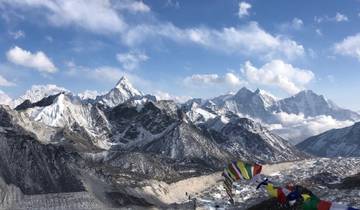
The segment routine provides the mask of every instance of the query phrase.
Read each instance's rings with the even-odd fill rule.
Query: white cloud
[[[315,77],[312,71],[297,68],[280,60],[272,60],[271,62],[267,63],[260,68],[257,68],[250,63],[252,62],[247,61],[244,66],[243,70],[242,70],[246,77],[249,82],[257,84],[265,85],[276,86],[289,93],[294,94],[300,91],[307,84]]]
[[[220,51],[231,54],[235,53],[247,55],[260,56],[266,59],[270,59],[276,57],[282,57],[290,59],[296,58],[304,55],[304,47],[296,42],[283,36],[274,36],[265,31],[255,22],[251,22],[243,27],[226,27],[220,30],[210,29],[205,27],[197,28],[188,28],[182,29],[177,27],[170,23],[158,25],[139,25],[131,29],[122,37],[125,44],[132,46],[138,45],[150,38],[166,38],[181,43],[185,43],[196,44],[200,46]]]
[[[52,62],[46,55],[44,52],[40,51],[36,52],[37,53],[32,53],[21,48],[17,46],[16,46],[12,48],[6,53],[6,55],[8,60],[13,63],[19,65],[31,68],[33,68],[41,72],[46,73],[53,73],[57,71],[56,67],[55,66]]]
[[[303,26],[304,25],[302,20],[298,18],[294,18],[292,21],[292,27],[296,30],[300,30]]]
[[[222,76],[220,76],[217,74],[195,74],[184,79],[184,83],[187,85],[200,86],[219,85],[224,85],[231,86],[235,87],[244,84],[244,83],[238,76],[233,73],[229,72]]]
[[[250,4],[246,2],[241,2],[239,3],[239,7],[238,14],[239,18],[242,18],[249,15],[249,11],[251,8],[252,7],[251,4]]]
[[[115,3],[114,7],[118,9],[123,9],[127,10],[131,12],[140,13],[146,13],[151,11],[151,8],[142,1],[124,0],[116,2]]]
[[[7,105],[12,105],[12,100],[6,93],[1,90],[0,91],[0,104]]]
[[[180,7],[180,2],[176,0],[167,0],[165,4],[165,7],[172,7],[176,9],[179,9]]]
[[[329,82],[334,83],[335,81],[335,77],[332,75],[327,75],[327,80],[328,78]]]
[[[14,32],[10,31],[9,34],[16,40],[22,38],[26,37],[25,36],[25,32],[21,31],[23,30],[19,30]]]
[[[316,29],[315,31],[317,35],[322,36],[323,35],[321,30],[320,29]]]
[[[127,53],[120,53],[116,55],[117,59],[122,65],[122,67],[126,70],[133,70],[137,68],[140,64],[140,63],[145,61],[149,58],[145,53],[141,52],[133,51],[131,51]]]
[[[337,12],[335,16],[335,21],[338,22],[348,21],[349,20],[347,16],[338,12]]]
[[[15,86],[15,83],[9,81],[1,75],[0,76],[0,86]]]
[[[53,37],[48,35],[49,36],[45,36],[45,38],[48,42],[52,43],[54,41]]]
[[[151,38],[160,40],[164,38],[180,43],[196,44],[197,45],[231,54],[235,53],[245,55],[259,56],[265,59],[284,58],[292,59],[303,55],[305,51],[303,46],[285,36],[277,35],[273,35],[264,30],[255,22],[251,22],[241,27],[225,27],[221,29],[215,29],[204,27],[198,27],[182,28],[175,26],[171,23],[165,22],[158,20],[155,15],[150,16],[144,22],[144,19],[134,18],[139,24],[127,24],[123,16],[128,14],[122,14],[123,10],[143,12],[151,12],[151,8],[142,1],[120,0],[122,1],[99,0],[13,0],[0,0],[0,5],[5,5],[3,11],[8,6],[22,10],[39,10],[52,25],[59,26],[75,26],[98,33],[118,33],[125,44],[132,46],[143,43]],[[246,5],[249,3],[243,2],[239,5]],[[250,6],[244,6],[245,9]]]
[[[312,50],[314,49],[308,48],[308,54],[310,58],[316,58],[317,56],[317,55],[316,51]]]
[[[48,11],[43,12],[50,23],[56,26],[73,25],[98,33],[117,32],[123,31],[127,25],[119,13],[114,9],[110,0],[40,0],[1,0],[0,3],[22,9],[45,9]],[[134,6],[134,9],[145,9],[140,3]]]
[[[101,66],[92,68],[92,67],[81,66],[74,63],[70,61],[66,64],[68,68],[68,70],[64,73],[67,75],[73,77],[77,77],[81,79],[84,79],[84,77],[91,80],[104,83],[114,83],[114,84],[123,76],[125,76],[131,81],[141,85],[141,86],[145,86],[148,85],[148,82],[142,79],[136,75],[128,72],[123,71],[123,70],[116,67],[108,66]]]
[[[360,61],[360,33],[357,34],[352,36],[349,36],[344,39],[344,40],[334,45],[334,49],[335,53],[342,55],[348,56],[356,58]]]
[[[345,15],[338,12],[337,12],[335,16],[332,17],[326,16],[317,17],[317,16],[314,17],[314,21],[317,23],[328,22],[345,22],[349,21],[348,17]]]
[[[131,10],[137,12],[149,12],[151,10],[149,6],[145,4],[141,1],[135,1],[137,2],[133,2],[131,5]]]
[[[124,72],[117,68],[113,67],[112,67],[102,66],[104,67],[99,67],[94,69],[88,70],[89,75],[88,76],[93,79],[106,81],[111,82],[117,82],[123,75],[124,77]]]
[[[283,112],[275,113],[276,118],[277,117],[281,124],[271,125],[270,126],[273,130],[276,133],[287,139],[291,140],[293,143],[297,143],[307,138],[321,133],[331,129],[340,128],[350,126],[355,122],[349,121],[339,121],[335,119],[330,116],[321,115],[314,117],[306,117],[302,114],[297,115],[295,114],[290,114]]]
[[[79,96],[82,100],[91,99],[96,99],[97,96],[105,94],[103,93],[99,93],[98,91],[94,90],[86,90],[82,92],[77,94],[77,96]]]
[[[291,22],[286,22],[282,24],[279,25],[279,29],[282,31],[296,30],[300,30],[302,29],[304,25],[303,21],[299,18],[295,17],[296,18],[293,18]]]
[[[179,96],[173,95],[169,93],[161,91],[155,91],[154,94],[156,96],[157,100],[172,100],[176,102],[183,103],[191,99],[193,97],[187,96]]]
[[[316,23],[320,23],[324,21],[325,18],[323,17],[319,17],[315,16],[314,19],[314,20]]]

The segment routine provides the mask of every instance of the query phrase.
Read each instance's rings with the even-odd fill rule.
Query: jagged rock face
[[[159,108],[153,103],[149,102],[139,109],[135,106],[127,104],[123,104],[113,108],[107,114],[111,126],[112,136],[112,141],[117,143],[120,146],[124,148],[128,148],[151,141],[155,138],[159,137],[168,130],[173,128],[176,123],[176,118],[169,115],[164,111]]]
[[[219,149],[217,144],[213,140],[209,139],[196,127],[190,123],[186,122],[184,113],[172,102],[163,101],[158,103],[148,102],[139,110],[135,107],[128,106],[124,104],[114,108],[108,114],[113,133],[113,142],[116,142],[118,147],[133,151],[158,154],[178,161],[176,162],[192,161],[194,162],[199,161],[211,168],[218,166],[230,158],[229,154]]]
[[[224,163],[229,161],[235,157],[223,150],[217,145],[215,141],[206,137],[203,133],[193,126],[185,123],[181,123],[176,127],[172,130],[168,132],[162,137],[151,142],[143,146],[140,150],[154,153],[158,153],[171,158],[187,164],[199,165],[199,167],[203,166],[204,167],[218,169],[223,167]]]
[[[345,157],[360,157],[360,123],[356,123],[352,126],[340,129],[334,129],[323,133],[316,136],[311,137],[296,145],[299,149],[314,155],[324,157],[334,157],[338,156]]]
[[[240,118],[235,115],[231,115],[224,119],[222,117],[218,117],[208,122],[206,126],[203,126],[212,136],[226,150],[232,154],[235,154],[238,158],[252,162],[256,161],[261,162],[274,162],[298,159],[305,156],[297,150],[285,140],[278,136],[272,133],[267,129],[259,124],[247,118]]]
[[[42,123],[48,126],[63,129],[67,139],[76,141],[81,144],[86,144],[93,148],[97,147],[99,149],[106,149],[110,147],[107,141],[109,132],[108,131],[108,123],[102,111],[98,106],[83,102],[77,97],[70,94],[61,93],[59,94],[47,97],[35,103],[31,103],[26,101],[15,108],[21,114],[25,115],[33,121]]]
[[[56,99],[61,93],[53,95],[44,98],[39,101],[35,102],[36,103],[31,103],[31,101],[27,99],[22,103],[16,107],[15,106],[15,110],[19,111],[21,110],[25,110],[29,108],[38,107],[44,107],[49,106],[54,103],[54,102]]]
[[[326,115],[331,116],[335,119],[340,120],[356,120],[360,119],[360,115],[358,113],[338,107],[335,103],[325,98],[324,96],[315,94],[314,92],[310,90],[300,92],[294,96],[280,100],[278,102],[277,106],[273,106],[272,109],[277,112],[282,111],[287,113],[298,114],[302,113],[305,117],[312,116],[310,117],[321,115]]]
[[[80,180],[76,178],[76,172],[71,169],[70,164],[74,163],[77,156],[74,154],[66,152],[61,146],[48,145],[44,145],[40,143],[28,132],[21,127],[14,123],[12,117],[5,108],[0,107],[0,174],[6,183],[16,185],[26,194],[82,191],[84,189]]]

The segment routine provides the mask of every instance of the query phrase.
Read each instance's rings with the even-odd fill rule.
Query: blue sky
[[[360,36],[359,31],[360,15],[360,0],[318,0],[314,1],[306,0],[251,0],[245,1],[225,0],[182,0],[146,0],[142,1],[122,0],[0,0],[0,89],[15,99],[34,84],[56,84],[77,93],[89,90],[105,91],[111,88],[122,75],[126,75],[143,92],[155,94],[164,97],[178,97],[182,99],[189,97],[210,97],[237,90],[244,86],[254,89],[259,88],[266,90],[279,97],[286,97],[304,89],[311,89],[333,100],[339,105],[356,110],[360,110],[360,99],[355,93],[360,92],[359,80],[360,76]]]

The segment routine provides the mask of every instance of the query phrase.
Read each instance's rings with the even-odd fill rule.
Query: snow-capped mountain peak
[[[302,91],[301,91],[292,97],[300,100],[305,101],[311,105],[316,103],[321,102],[327,103],[329,101],[322,95],[317,94],[311,90],[304,90]]]
[[[133,86],[128,79],[124,76],[118,81],[118,82],[115,87],[116,88],[111,89],[107,94],[97,97],[96,100],[100,103],[104,104],[110,107],[113,107],[125,102],[126,101],[130,99],[136,97],[140,97],[144,95],[140,92],[140,91],[133,87]]]
[[[243,103],[246,101],[254,100],[257,101],[261,102],[266,108],[272,106],[277,100],[277,98],[271,94],[265,91],[260,89],[256,89],[254,92],[245,87],[243,87],[236,93],[234,97],[235,99],[236,100],[242,103]]]
[[[52,84],[49,84],[45,85],[33,85],[30,90],[26,91],[26,93],[14,101],[14,107],[18,106],[26,100],[28,100],[33,103],[37,102],[46,97],[53,95],[55,95],[62,92],[70,93],[70,91],[65,88],[56,86],[57,85]]]
[[[319,95],[310,90],[304,90],[293,96],[288,98],[283,99],[278,101],[278,107],[274,108],[281,111],[288,113],[297,114],[303,113],[305,117],[311,116],[328,115],[338,120],[347,120],[349,119],[356,120],[360,118],[358,114],[349,110],[340,108],[333,102],[327,99],[323,95]]]
[[[117,82],[117,83],[115,87],[117,89],[121,92],[125,92],[130,94],[128,95],[143,95],[140,91],[133,87],[133,86],[129,80],[124,76]]]
[[[247,98],[251,97],[254,93],[250,90],[245,87],[241,88],[235,95],[235,99],[236,98],[240,99]]]
[[[278,98],[273,95],[270,93],[264,90],[258,89],[256,89],[255,94],[259,95],[263,102],[265,107],[269,107],[274,105],[278,99]]]

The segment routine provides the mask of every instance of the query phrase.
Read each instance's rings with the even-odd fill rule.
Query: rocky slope
[[[360,170],[358,166],[360,163],[360,158],[316,158],[305,160],[275,164],[264,165],[262,174],[269,178],[276,186],[284,186],[289,183],[298,184],[306,188],[323,200],[346,204],[359,209],[360,199],[359,195],[360,189],[357,185],[353,185],[347,188],[345,183],[355,181]],[[197,201],[197,205],[199,209],[214,209],[217,205],[219,209],[272,209],[277,210],[284,209],[271,199],[270,201],[265,189],[256,190],[256,186],[252,183],[247,181],[236,182],[233,188],[235,205],[228,203],[228,196],[223,186],[222,182],[218,182],[212,186],[204,190],[196,195]]]
[[[14,120],[10,110],[5,107],[0,107],[0,175],[7,184],[12,184],[20,188],[23,193],[28,194],[50,193],[59,192],[69,192],[80,191],[84,189],[80,180],[76,178],[76,171],[72,170],[71,165],[76,160],[77,156],[71,153],[65,151],[64,147],[47,144],[49,145],[42,144],[30,133],[17,124]]]
[[[230,155],[219,149],[218,145],[213,140],[206,137],[202,132],[186,119],[184,115],[174,102],[170,101],[162,101],[158,102],[148,102],[140,106],[132,106],[128,104],[119,105],[107,113],[113,135],[112,140],[116,147],[132,151],[159,154],[181,162],[185,161],[195,162],[199,161],[210,166],[221,166],[223,161],[231,159]]]
[[[273,162],[289,160],[293,159],[293,157],[305,157],[307,156],[297,150],[288,142],[259,124],[247,118],[240,118],[238,115],[230,114],[225,117],[218,117],[212,120],[209,120],[204,127],[218,143],[222,145],[223,148],[243,160],[246,160],[251,162],[255,161],[264,162]]]
[[[299,149],[314,155],[324,157],[339,157],[337,156],[346,157],[360,157],[360,123],[356,123],[352,126],[340,129],[334,129],[323,133],[316,136],[311,137],[295,146]]]

